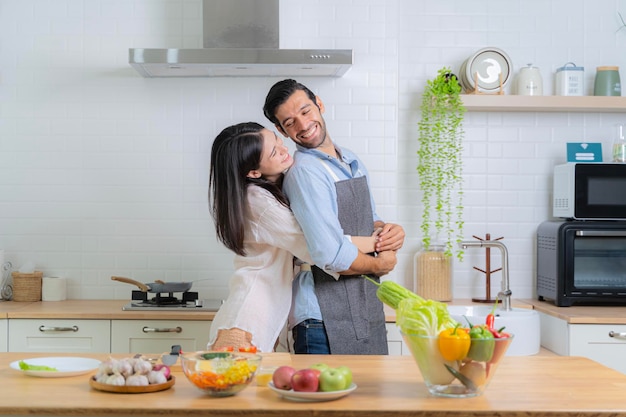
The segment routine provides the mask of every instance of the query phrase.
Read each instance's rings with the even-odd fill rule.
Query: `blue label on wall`
[[[567,143],[567,162],[577,162],[581,163],[588,162],[602,162],[602,148],[601,143]]]

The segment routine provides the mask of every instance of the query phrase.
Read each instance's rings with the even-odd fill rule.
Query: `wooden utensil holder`
[[[41,301],[42,289],[42,280],[43,272],[39,271],[35,271],[32,273],[28,273],[12,272],[13,288],[13,301],[20,302],[28,302]]]

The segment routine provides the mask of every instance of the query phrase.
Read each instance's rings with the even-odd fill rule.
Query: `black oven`
[[[547,221],[540,224],[537,231],[537,293],[539,300],[549,299],[554,301],[557,306],[570,306],[574,304],[599,305],[611,304],[626,305],[626,221]]]

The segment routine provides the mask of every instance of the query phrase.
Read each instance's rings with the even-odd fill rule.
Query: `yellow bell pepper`
[[[443,358],[450,361],[457,360],[461,360],[465,359],[469,351],[471,343],[471,339],[467,329],[461,328],[459,323],[453,328],[446,329],[440,332],[438,339],[438,344],[439,350]]]

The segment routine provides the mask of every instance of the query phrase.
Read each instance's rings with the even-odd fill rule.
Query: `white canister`
[[[556,72],[555,89],[555,95],[562,96],[584,96],[584,67],[578,67],[572,62],[568,62],[563,67],[557,68]]]
[[[62,301],[66,299],[66,278],[60,277],[43,277],[42,282],[42,301]]]
[[[543,95],[543,84],[541,75],[539,70],[537,67],[533,67],[531,63],[519,70],[517,81],[517,89],[518,95],[537,96]]]

